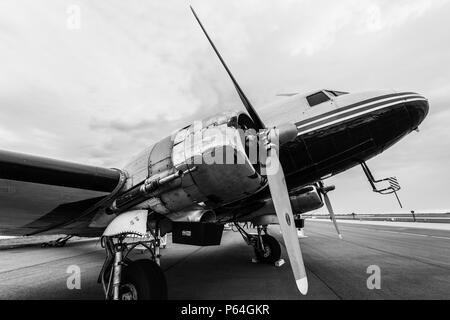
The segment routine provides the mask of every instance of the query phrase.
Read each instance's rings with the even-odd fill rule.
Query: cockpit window
[[[322,91],[319,92],[311,95],[306,98],[310,106],[312,107],[330,100],[330,98]]]

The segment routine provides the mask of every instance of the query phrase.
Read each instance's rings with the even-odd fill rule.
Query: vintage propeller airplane
[[[160,236],[172,232],[173,242],[197,245],[219,245],[224,223],[234,223],[246,242],[253,247],[258,261],[272,263],[280,259],[281,251],[278,241],[267,233],[267,225],[279,223],[298,290],[305,295],[308,290],[308,283],[296,227],[303,227],[302,214],[326,205],[340,237],[341,237],[327,193],[335,188],[324,184],[322,180],[361,164],[374,190],[383,194],[396,193],[400,187],[395,178],[376,180],[364,162],[382,152],[418,127],[427,115],[429,106],[426,98],[413,92],[379,91],[352,93],[329,90],[320,90],[306,94],[288,94],[281,102],[256,110],[230,71],[193,9],[191,8],[196,19],[232,82],[247,112],[231,111],[212,116],[180,129],[144,150],[122,169],[108,169],[4,151],[0,151],[0,235],[62,234],[95,237],[101,236],[107,256],[99,277],[107,299],[167,299],[166,279],[159,266]],[[151,259],[131,261],[127,254],[139,243],[150,251]],[[241,226],[242,222],[251,222],[256,228],[258,234],[250,234]],[[130,240],[130,235],[142,236],[149,231],[153,236],[151,241]],[[383,181],[389,186],[379,189],[378,184]],[[68,238],[63,238],[56,244],[63,245]]]

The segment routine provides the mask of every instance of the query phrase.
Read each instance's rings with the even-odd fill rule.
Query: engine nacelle
[[[174,166],[177,170],[190,171],[190,176],[182,186],[188,193],[194,183],[198,193],[202,194],[205,202],[212,206],[225,204],[245,197],[256,192],[263,184],[262,178],[253,166],[246,153],[242,138],[242,132],[230,124],[231,119],[225,117],[219,122],[211,122],[212,119],[197,123],[178,132],[175,136],[172,157]]]
[[[316,186],[312,185],[303,188],[293,195],[290,196],[291,205],[294,215],[300,214],[321,208],[324,204]],[[278,220],[272,200],[268,198],[260,208],[246,215],[239,218],[238,221],[243,222],[250,221],[256,225],[271,224],[278,224]]]
[[[140,203],[133,208],[148,208],[158,213],[166,215],[170,213],[186,210],[205,204],[211,208],[242,199],[258,191],[264,184],[263,178],[255,169],[248,156],[242,138],[243,130],[251,129],[253,123],[246,114],[239,112],[227,112],[195,123],[178,131],[147,149],[125,168],[129,175],[127,188],[136,188],[141,184],[151,184],[155,181],[173,176],[178,172],[185,172],[178,178],[170,181],[160,188],[148,188],[154,191],[143,199],[139,198],[135,201]],[[124,200],[131,202],[128,198]],[[140,189],[145,191],[144,187]]]

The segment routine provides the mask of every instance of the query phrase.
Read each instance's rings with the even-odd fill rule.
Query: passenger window
[[[310,106],[312,107],[319,104],[323,103],[330,100],[330,98],[323,92],[321,91],[319,92],[309,96],[306,98]]]

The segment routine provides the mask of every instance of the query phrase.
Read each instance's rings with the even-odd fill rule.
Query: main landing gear
[[[235,223],[235,226],[240,233],[247,244],[253,246],[256,258],[258,262],[273,264],[280,260],[281,254],[281,248],[279,243],[274,237],[270,236],[267,232],[267,226],[257,226],[257,234],[250,234],[245,231],[238,223]]]
[[[137,238],[136,235],[142,236],[146,232],[138,233],[124,233],[108,235],[104,235],[101,240],[102,247],[104,247],[107,255],[99,276],[98,280],[103,286],[106,300],[167,300],[167,285],[165,276],[160,266],[160,233],[158,225],[152,232],[153,239],[143,238]],[[141,259],[133,261],[129,258],[129,253],[137,246],[144,246],[150,254],[150,259]]]
[[[59,238],[56,240],[42,243],[41,246],[42,247],[63,247],[66,245],[67,241],[71,239],[74,236],[72,235],[67,235],[67,236]]]

